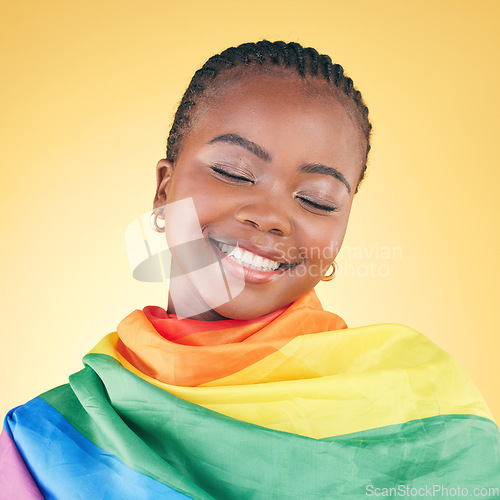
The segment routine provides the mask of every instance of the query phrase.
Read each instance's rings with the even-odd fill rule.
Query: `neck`
[[[176,261],[172,259],[171,264],[171,268],[168,297],[168,305],[167,312],[185,318],[202,321],[218,321],[228,319],[211,308],[202,297],[197,289],[182,270],[179,267]]]
[[[203,306],[208,307],[204,301],[202,301],[201,297],[197,300],[195,300],[195,305],[187,306],[183,306],[189,302],[176,300],[175,303],[177,307],[174,306],[174,302],[172,299],[172,295],[169,291],[168,300],[168,307],[167,312],[171,314],[175,314],[184,318],[201,321],[214,321],[227,320],[228,318],[218,313],[213,308],[197,314],[195,311],[200,311],[200,307],[196,307],[196,304]],[[198,298],[197,294],[193,293],[192,295],[189,295],[191,301],[194,297]]]

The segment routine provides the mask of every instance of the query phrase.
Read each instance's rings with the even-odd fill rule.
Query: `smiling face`
[[[202,101],[175,165],[163,159],[157,165],[158,186],[154,202],[155,207],[192,197],[210,260],[223,258],[225,271],[244,278],[244,290],[231,300],[214,308],[197,319],[247,319],[261,316],[284,307],[310,291],[324,275],[340,249],[346,230],[354,194],[364,160],[362,135],[343,105],[327,94],[323,82],[259,74],[237,80],[216,96]],[[210,296],[192,284],[187,300],[195,295],[210,305]]]

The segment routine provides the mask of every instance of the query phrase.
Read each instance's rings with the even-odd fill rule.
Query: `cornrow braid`
[[[167,141],[167,159],[173,162],[177,160],[181,150],[183,140],[188,132],[196,105],[209,89],[216,87],[216,81],[223,72],[235,68],[247,68],[260,67],[268,69],[277,68],[293,68],[302,79],[309,76],[326,80],[336,95],[342,95],[354,105],[356,119],[366,141],[366,149],[363,168],[356,187],[355,194],[365,176],[368,154],[371,148],[370,141],[372,126],[368,118],[369,111],[363,100],[361,93],[355,88],[352,79],[346,76],[341,65],[333,63],[328,55],[320,54],[312,47],[303,48],[299,43],[293,42],[288,43],[281,41],[271,42],[266,39],[255,43],[245,43],[238,46],[229,48],[209,58],[205,64],[196,72],[182,98],[174,117],[173,123]]]

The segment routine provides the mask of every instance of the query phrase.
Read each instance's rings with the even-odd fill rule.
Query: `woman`
[[[498,428],[475,386],[449,356],[412,328],[390,323],[350,329],[341,318],[322,309],[313,286],[335,276],[335,260],[346,231],[351,205],[365,174],[371,127],[363,99],[341,67],[309,47],[264,41],[228,49],[210,59],[194,76],[178,108],[168,140],[166,158],[159,162],[151,222],[156,231],[164,233],[172,254],[168,310],[153,306],[132,312],[84,358],[85,369],[71,376],[68,384],[52,390],[7,414],[2,435],[1,485],[8,498],[323,498],[435,494],[498,494],[500,483],[500,442]]]

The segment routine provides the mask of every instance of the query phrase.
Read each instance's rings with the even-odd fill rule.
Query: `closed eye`
[[[214,166],[216,165],[210,167],[215,173],[227,179],[230,179],[239,182],[249,182],[253,184],[254,180],[247,177],[242,176],[231,173],[224,169],[218,166]]]
[[[325,205],[309,199],[303,197],[299,197],[300,200],[307,205],[313,209],[325,212],[335,212],[339,210],[336,206],[332,205]]]

